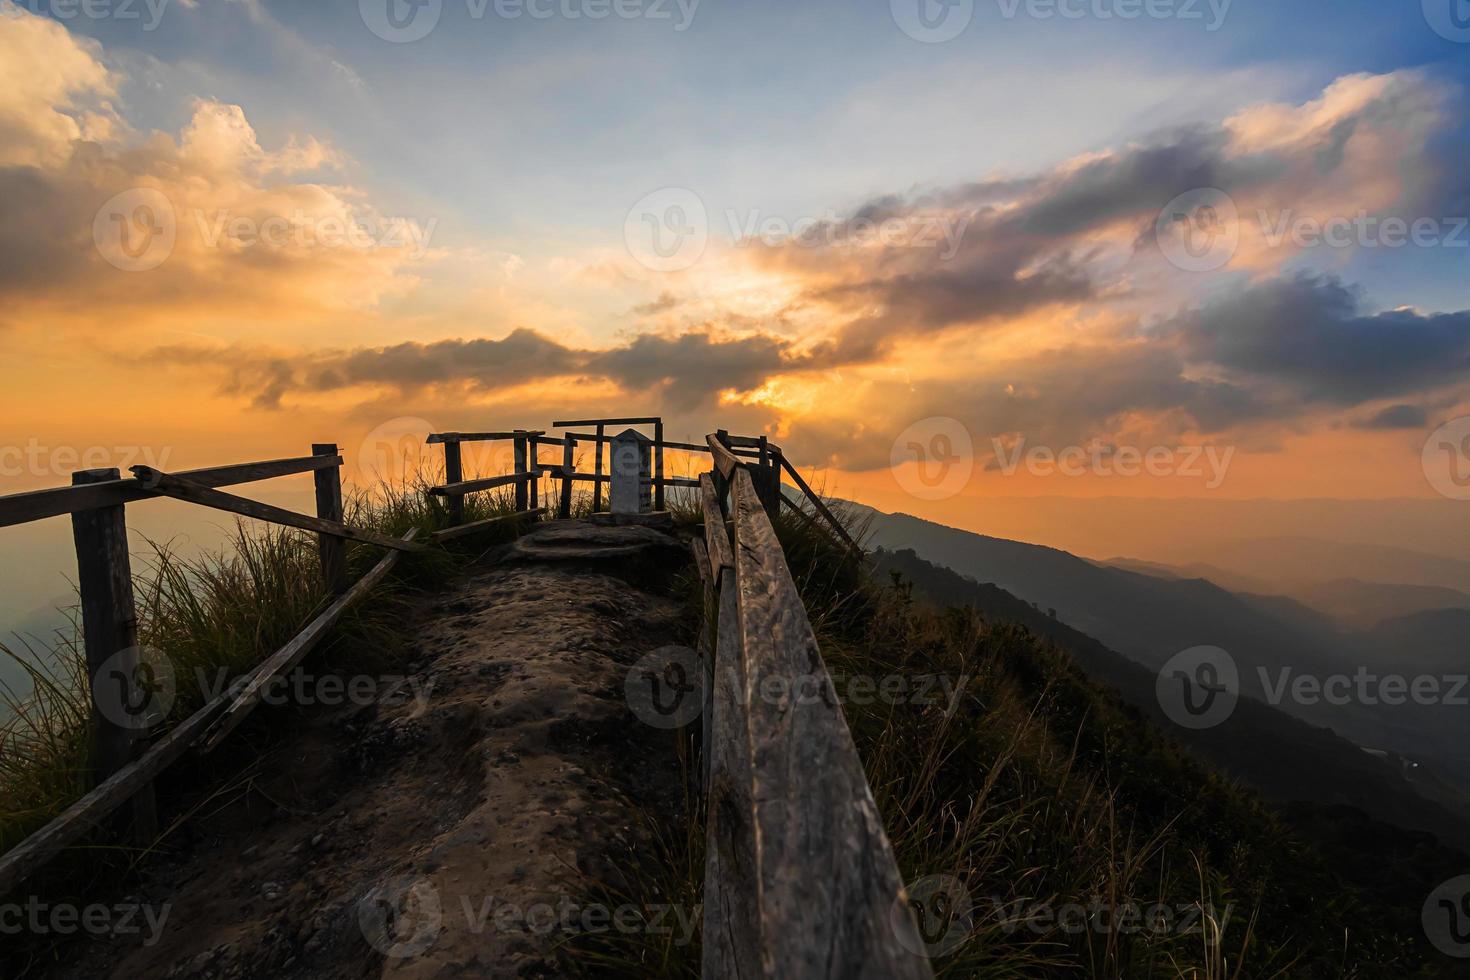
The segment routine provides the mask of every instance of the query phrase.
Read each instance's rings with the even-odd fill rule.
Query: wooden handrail
[[[426,440],[427,444],[436,444],[509,440],[532,436],[545,436],[545,430],[514,430],[501,432],[460,433],[456,432],[430,434]]]
[[[11,526],[57,516],[163,496],[137,479],[120,479],[106,482],[25,492],[0,497],[0,527]],[[250,483],[340,466],[344,460],[336,454],[307,456],[184,471],[175,475],[194,483],[210,488]]]
[[[525,482],[535,477],[533,473],[514,473],[500,476],[459,482],[430,488],[427,492],[432,496],[455,497]]]
[[[396,550],[410,551],[423,550],[421,546],[373,532],[353,528],[340,522],[296,513],[282,508],[218,491],[178,476],[140,465],[131,469],[138,478],[157,493],[200,505],[303,530],[316,532]]]
[[[802,602],[750,473],[711,435],[716,460],[730,460],[734,573],[720,576],[720,605],[711,724],[703,975],[708,978],[817,976],[929,980],[933,975],[883,823]],[[706,534],[724,529],[711,477],[705,497]],[[815,687],[822,697],[795,696]]]

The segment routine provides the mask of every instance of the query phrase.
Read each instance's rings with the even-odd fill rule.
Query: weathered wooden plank
[[[728,480],[734,470],[740,465],[740,461],[720,440],[719,434],[709,434],[706,439],[717,471]]]
[[[462,448],[461,442],[457,440],[443,442],[445,466],[445,485],[454,485],[464,483]],[[449,520],[452,525],[464,524],[465,508],[464,495],[450,495],[447,500],[447,508]]]
[[[742,468],[733,473],[735,585],[748,717],[762,962],[767,976],[783,978],[933,978],[913,915],[902,913],[906,902],[901,875],[798,591],[748,472]]]
[[[149,720],[142,717],[131,723],[133,705],[148,700],[137,691],[139,658],[137,623],[124,506],[120,504],[72,514],[72,520],[77,560],[79,596],[90,693],[92,732],[89,760],[94,783],[102,783],[133,761]],[[152,788],[142,788],[133,800],[135,831],[140,843],[150,843],[157,832],[156,809]],[[119,480],[117,468],[75,472],[74,485],[91,485]]]
[[[664,510],[664,488],[665,464],[664,449],[662,444],[664,432],[662,420],[654,422],[654,437],[652,449],[654,456],[654,465],[653,478],[654,494],[653,509],[660,512]]]
[[[542,515],[547,511],[544,507],[529,511],[524,511],[487,519],[434,532],[430,537],[437,542],[452,540],[477,533],[505,523],[527,519]]]
[[[654,424],[662,421],[660,417],[645,417],[641,418],[614,418],[560,421],[552,421],[553,428],[594,425],[637,425]]]
[[[602,510],[602,488],[603,464],[605,432],[604,424],[597,424],[595,438],[595,465],[594,474],[596,478],[593,483],[593,501],[592,510],[594,514]]]
[[[712,582],[718,586],[724,568],[734,569],[734,560],[723,510],[714,489],[712,475],[707,473],[700,476],[701,502],[704,519],[705,537]]]
[[[563,442],[563,456],[561,490],[558,512],[559,519],[570,519],[573,499],[573,477],[575,473],[574,463],[575,439],[569,436]]]
[[[808,484],[792,464],[782,454],[777,457],[779,462],[792,477],[794,481],[812,503],[814,507],[826,520],[830,526],[842,539],[852,551],[861,553],[861,549],[848,533],[841,523]]]
[[[762,967],[763,951],[759,911],[759,873],[752,793],[748,700],[741,662],[737,585],[731,575],[720,588],[713,689],[710,700],[707,836],[701,976],[710,980],[743,980],[773,975]]]
[[[160,496],[137,479],[118,479],[92,484],[32,491],[0,497],[0,528],[95,508],[113,506]],[[232,486],[341,466],[342,457],[308,456],[304,457],[183,471],[176,475],[206,487]]]
[[[348,588],[345,539],[329,534],[320,534],[319,539],[319,553],[324,582],[330,594],[340,594]],[[314,471],[317,517],[337,523],[344,523],[343,499],[339,468],[332,467]],[[339,448],[334,444],[313,444],[313,454],[336,456]]]
[[[468,442],[510,440],[530,434],[544,435],[544,430],[514,430],[516,431],[493,432],[461,433],[457,432],[432,434],[426,440],[427,444],[437,444],[455,442],[459,443]]]
[[[359,542],[402,551],[422,551],[422,546],[369,531],[352,528],[342,523],[304,515],[271,505],[204,487],[177,476],[159,471],[147,466],[134,466],[132,471],[159,494],[207,507],[304,530],[334,535]]]
[[[228,695],[220,695],[181,723],[150,748],[141,757],[113,775],[69,807],[55,819],[0,857],[0,896],[4,896],[134,795],[151,787],[153,780],[193,745],[227,703]]]
[[[529,476],[528,442],[529,437],[523,434],[515,437],[513,445],[514,463],[514,475],[521,478],[515,485],[515,507],[518,512],[528,510],[529,500],[530,483],[525,477]]]
[[[524,473],[513,473],[505,475],[459,482],[431,488],[428,493],[434,496],[455,497],[525,482],[530,476]]]
[[[212,751],[260,704],[267,684],[275,677],[294,668],[340,619],[347,609],[371,592],[396,565],[402,551],[392,550],[346,592],[334,601],[283,647],[264,661],[249,677],[224,712],[202,748],[205,753]],[[406,545],[411,545],[419,530],[414,527],[400,541]]]

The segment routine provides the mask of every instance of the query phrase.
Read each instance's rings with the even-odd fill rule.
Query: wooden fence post
[[[513,439],[514,455],[514,470],[517,475],[523,475],[528,472],[527,459],[527,438],[523,435],[518,435]],[[515,490],[515,507],[517,511],[524,511],[528,509],[528,481],[522,480],[516,483]]]
[[[601,477],[603,473],[603,442],[605,434],[605,425],[599,423],[596,427],[597,439],[595,453],[595,467],[594,474],[598,479],[594,480],[593,503],[592,509],[594,513],[601,511],[602,498],[601,491]]]
[[[664,510],[664,480],[665,476],[664,461],[664,429],[661,418],[654,423],[654,461],[655,465],[654,482],[654,499],[653,510],[660,512]]]
[[[445,462],[445,483],[450,484],[463,482],[462,444],[458,438],[446,437],[443,443]],[[464,523],[465,515],[465,497],[457,495],[447,498],[450,526],[458,526]]]
[[[334,535],[319,534],[319,552],[323,579],[328,592],[334,595],[341,595],[347,589],[346,541]],[[339,466],[314,471],[317,517],[341,523],[344,519],[343,499]],[[312,455],[337,455],[339,447],[335,444],[312,444]]]
[[[72,513],[72,520],[78,563],[78,578],[84,642],[91,693],[93,733],[89,759],[95,786],[131,762],[147,736],[118,712],[130,712],[138,703],[138,667],[137,620],[133,594],[124,505],[114,505]],[[137,792],[132,801],[135,836],[140,843],[151,843],[157,833],[156,801],[151,783]],[[119,480],[118,468],[73,472],[73,486]],[[118,710],[101,710],[98,692],[105,692],[109,706]]]
[[[573,482],[571,475],[574,464],[575,440],[570,433],[565,433],[563,450],[563,473],[559,511],[559,517],[564,520],[571,517]]]
[[[530,484],[530,508],[539,510],[540,504],[539,471],[539,437],[532,433],[528,438],[527,447],[528,471],[531,475]]]

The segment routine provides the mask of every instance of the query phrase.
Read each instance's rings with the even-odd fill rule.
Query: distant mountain
[[[1238,595],[1204,579],[1166,578],[1094,563],[1060,550],[974,534],[908,516],[855,507],[869,522],[871,543],[890,549],[912,548],[920,557],[983,583],[991,583],[1049,614],[1154,672],[1177,653],[1199,645],[1218,646],[1229,652],[1239,666],[1242,694],[1269,703],[1267,684],[1279,686],[1283,676],[1353,677],[1362,669],[1378,677],[1388,672],[1410,678],[1466,669],[1463,655],[1458,667],[1447,667],[1448,628],[1436,620],[1401,625],[1399,633],[1366,634],[1346,632],[1322,614],[1279,596]],[[1277,696],[1275,707],[1313,724],[1329,728],[1363,746],[1393,752],[1440,769],[1470,787],[1470,743],[1465,739],[1467,708],[1451,705],[1387,704],[1350,696],[1346,705]]]
[[[1239,573],[1206,563],[1198,562],[1181,565],[1173,565],[1136,559],[1119,557],[1096,563],[1098,564],[1162,578],[1177,579],[1204,579],[1232,592],[1269,594],[1275,591],[1274,586],[1265,579]]]
[[[1243,699],[1229,719],[1215,728],[1192,732],[1173,725],[1159,708],[1155,695],[1156,674],[1001,588],[976,581],[922,559],[910,549],[876,551],[878,574],[896,573],[915,586],[919,595],[941,605],[971,606],[992,619],[1017,623],[1068,651],[1090,678],[1116,689],[1123,698],[1170,735],[1216,767],[1276,801],[1309,803],[1321,807],[1351,806],[1375,818],[1409,829],[1424,830],[1457,847],[1470,847],[1470,799],[1427,770],[1407,770],[1399,759],[1377,757],[1329,730],[1313,726],[1257,701]],[[1321,817],[1316,810],[1297,809],[1296,818],[1310,822]]]
[[[1442,588],[1470,593],[1470,561],[1397,547],[1301,537],[1231,539],[1192,546],[1188,553],[1177,556],[1184,562],[1202,562],[1270,585],[1267,591],[1296,595],[1299,591],[1344,578]]]
[[[1387,620],[1430,611],[1470,609],[1470,593],[1438,586],[1370,582],[1354,578],[1341,578],[1294,592],[1293,597],[1341,622],[1359,629],[1370,629]]]

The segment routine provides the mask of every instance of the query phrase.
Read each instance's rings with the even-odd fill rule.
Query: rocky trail
[[[409,628],[411,681],[396,695],[367,706],[309,711],[260,758],[251,786],[218,806],[203,805],[153,860],[132,898],[168,913],[154,936],[98,941],[43,975],[190,978],[278,977],[542,977],[596,974],[566,945],[578,930],[609,928],[608,913],[583,906],[591,881],[622,887],[630,869],[656,861],[647,814],[673,828],[684,816],[682,780],[673,734],[638,722],[624,700],[624,681],[631,664],[656,647],[694,644],[695,622],[674,586],[690,567],[687,543],[668,531],[554,521],[489,554],[447,591],[418,601]]]

